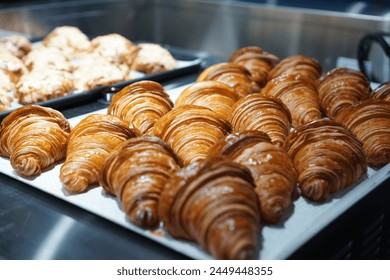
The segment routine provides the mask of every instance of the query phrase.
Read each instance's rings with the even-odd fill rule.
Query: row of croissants
[[[219,63],[204,69],[195,82],[182,91],[174,103],[161,84],[145,80],[131,84],[115,94],[105,114],[90,114],[71,129],[67,119],[59,111],[34,105],[25,106],[13,112],[4,119],[0,128],[0,155],[10,158],[10,163],[17,173],[23,176],[36,176],[55,163],[65,160],[60,169],[60,180],[68,193],[82,193],[99,184],[108,194],[115,196],[130,221],[143,228],[157,228],[161,225],[172,237],[195,241],[217,259],[252,259],[258,257],[261,225],[281,223],[286,219],[295,199],[300,193],[308,200],[319,203],[332,199],[332,194],[352,186],[365,177],[369,166],[377,169],[390,162],[390,82],[372,90],[369,83],[361,73],[350,69],[337,68],[323,74],[317,60],[300,55],[281,60],[257,47],[245,47],[232,54],[228,62]]]

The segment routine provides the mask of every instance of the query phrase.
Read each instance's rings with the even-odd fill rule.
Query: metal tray
[[[158,73],[150,74],[145,74],[138,72],[139,73],[136,78],[119,82],[109,85],[95,88],[87,91],[77,92],[61,97],[41,102],[34,103],[43,106],[50,107],[56,109],[60,109],[77,103],[99,99],[108,93],[114,93],[126,86],[132,83],[142,80],[150,80],[158,82],[162,82],[196,72],[200,69],[203,58],[203,56],[199,53],[170,46],[163,46],[168,49],[178,62],[178,67],[175,69]],[[10,110],[0,112],[0,121],[14,110],[22,106],[21,103],[13,106]],[[136,42],[137,44],[141,42]]]

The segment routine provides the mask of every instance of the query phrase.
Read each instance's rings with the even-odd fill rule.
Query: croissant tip
[[[329,192],[329,186],[328,182],[322,179],[318,180],[315,180],[306,184],[303,184],[302,189],[302,193],[311,200],[321,202],[319,201],[324,201],[327,199]]]
[[[17,173],[22,175],[24,176],[28,176],[39,175],[41,172],[41,167],[40,163],[38,159],[30,155],[25,155],[27,156],[20,156],[15,159],[11,157],[11,164],[14,169]]]
[[[63,184],[67,191],[74,193],[81,193],[87,191],[89,187],[89,182],[87,178],[83,176],[77,175],[79,176],[73,176],[65,176],[61,178],[61,180]]]

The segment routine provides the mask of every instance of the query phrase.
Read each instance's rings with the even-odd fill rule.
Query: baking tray
[[[56,109],[61,109],[77,103],[99,99],[107,93],[114,93],[126,86],[132,83],[142,80],[150,80],[158,82],[164,82],[174,78],[176,78],[193,73],[200,69],[203,59],[203,54],[196,52],[182,49],[170,46],[162,46],[167,49],[168,49],[178,62],[178,67],[175,69],[158,73],[146,74],[134,71],[135,78],[108,85],[95,88],[87,91],[77,92],[61,97],[41,102],[34,103],[43,106],[50,107]],[[0,112],[0,121],[14,110],[24,105],[18,104],[13,104],[13,107],[9,110]],[[144,42],[136,42],[136,44],[141,43],[146,43]]]
[[[338,193],[325,203],[320,204],[311,202],[302,197],[297,198],[284,221],[277,225],[263,225],[259,238],[259,259],[286,259],[294,252],[324,228],[361,199],[390,177],[390,163],[378,170],[369,168],[366,177],[354,185]],[[94,188],[84,194],[70,195],[64,190],[59,179],[59,174],[61,163],[56,165],[51,169],[36,177],[28,179],[21,177],[14,172],[8,159],[0,157],[0,172],[26,184],[86,210],[134,232],[194,259],[209,259],[213,258],[194,242],[183,241],[171,238],[164,230],[144,230],[134,225],[127,220],[116,199],[106,194],[101,187]],[[166,90],[174,102],[178,96],[189,84]],[[68,119],[73,127],[87,114]],[[91,113],[106,113],[106,109],[102,109]]]

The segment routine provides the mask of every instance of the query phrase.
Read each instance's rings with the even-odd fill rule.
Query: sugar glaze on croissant
[[[68,120],[57,110],[36,105],[28,105],[15,110],[2,120],[0,131],[0,154],[5,157],[9,157],[12,166],[19,175],[26,176],[38,175],[46,168],[64,158],[69,134],[71,130]]]

